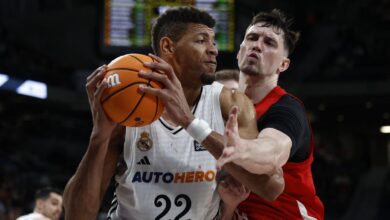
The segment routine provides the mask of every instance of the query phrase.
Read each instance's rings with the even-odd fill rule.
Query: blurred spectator
[[[54,188],[47,187],[40,189],[36,192],[35,203],[35,207],[32,213],[22,216],[15,220],[59,220],[61,216],[62,212],[62,192]]]
[[[215,80],[219,82],[225,86],[226,87],[232,89],[238,89],[239,71],[240,70],[232,69],[226,69],[218,71],[217,71],[215,75]]]

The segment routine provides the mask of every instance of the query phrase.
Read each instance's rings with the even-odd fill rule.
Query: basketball
[[[138,87],[143,84],[143,85],[155,88],[161,88],[162,86],[159,82],[139,77],[138,74],[139,70],[152,71],[143,65],[143,62],[151,62],[154,60],[150,57],[142,54],[134,54],[126,54],[115,59],[108,64],[105,79],[108,83],[108,88],[103,91],[101,100],[103,108],[107,116],[113,121],[125,126],[134,127],[138,127],[147,125],[159,118],[163,111],[164,107],[162,101],[159,97],[141,92]]]

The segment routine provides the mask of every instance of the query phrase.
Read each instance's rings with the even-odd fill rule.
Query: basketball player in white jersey
[[[213,74],[216,69],[216,57],[218,52],[215,46],[213,26],[215,22],[209,14],[190,7],[182,7],[169,10],[158,18],[152,29],[153,49],[161,58],[152,55],[156,61],[145,65],[157,71],[149,73],[140,72],[141,76],[159,81],[165,85],[164,89],[159,90],[143,87],[142,91],[155,94],[162,98],[165,104],[165,109],[161,118],[148,126],[136,128],[126,128],[125,147],[120,146],[122,129],[106,118],[99,101],[103,90],[107,87],[107,82],[102,79],[107,66],[99,68],[87,78],[87,89],[93,117],[94,125],[88,149],[75,174],[67,184],[64,195],[65,215],[66,219],[95,219],[105,192],[115,171],[121,151],[123,155],[125,170],[115,176],[117,186],[108,219],[179,219],[206,220],[218,218],[219,199],[216,190],[216,160],[222,153],[224,146],[223,136],[224,122],[229,114],[229,109],[236,105],[240,107],[241,113],[238,118],[242,137],[254,139],[258,134],[256,126],[255,115],[252,103],[244,94],[223,88],[222,84],[216,83],[209,86],[202,86],[202,74]],[[232,163],[224,167],[228,172],[254,192],[269,200],[274,199],[283,189],[284,183],[280,181],[280,171],[266,176],[253,174]]]

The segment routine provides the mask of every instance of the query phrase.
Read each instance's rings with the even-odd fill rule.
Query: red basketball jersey
[[[324,218],[324,208],[322,203],[316,194],[311,171],[311,165],[313,161],[313,150],[314,146],[312,133],[310,143],[309,156],[304,162],[295,163],[287,162],[283,167],[285,183],[285,188],[282,194],[273,202],[268,202],[255,194],[251,193],[249,197],[239,205],[238,209],[239,215],[243,217],[242,219],[258,220],[271,219],[269,220],[284,219],[292,220],[299,219],[303,219],[307,220]],[[267,110],[283,96],[288,94],[281,88],[277,86],[259,103],[255,106],[258,119],[262,117]],[[298,99],[293,96],[296,99],[301,103]]]

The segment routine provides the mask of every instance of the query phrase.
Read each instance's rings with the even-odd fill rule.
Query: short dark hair
[[[239,80],[239,71],[236,69],[222,69],[224,70],[220,70],[215,73],[215,78],[217,81],[224,80],[234,80],[238,82]]]
[[[291,25],[292,27],[293,19],[288,19],[284,13],[278,9],[274,9],[270,12],[260,12],[254,16],[251,23],[249,27],[254,25],[258,23],[264,23],[266,28],[267,27],[274,27],[278,29],[283,31],[284,35],[284,43],[289,55],[292,53],[295,48],[295,46],[300,37],[300,33],[297,31],[290,30]]]
[[[187,30],[189,23],[202,24],[212,28],[215,26],[215,21],[210,14],[204,11],[188,6],[184,6],[182,7],[177,7],[169,9],[158,17],[155,22],[152,28],[152,48],[155,54],[160,55],[160,48],[159,44],[162,37],[168,37],[175,42],[179,41],[180,39]]]
[[[50,187],[43,187],[45,188],[38,189],[35,194],[35,200],[40,199],[44,200],[48,198],[49,198],[50,194],[51,193],[55,193],[61,195],[62,195],[62,191],[56,188]]]

